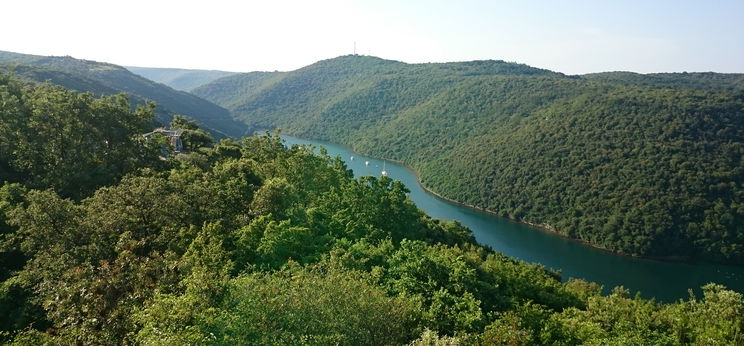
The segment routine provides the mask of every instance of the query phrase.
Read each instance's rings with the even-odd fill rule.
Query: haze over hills
[[[190,91],[195,88],[213,81],[220,78],[236,74],[236,72],[221,71],[215,70],[200,70],[190,69],[168,68],[134,67],[132,66],[125,66],[129,71],[154,81],[165,84],[177,90],[186,91]]]
[[[167,124],[175,113],[191,117],[217,136],[239,136],[245,133],[243,124],[232,119],[227,110],[210,102],[185,92],[178,91],[135,74],[120,66],[111,64],[65,57],[47,57],[0,51],[0,71],[11,71],[19,77],[36,82],[48,81],[76,91],[90,91],[98,95],[120,93],[127,93],[136,104],[151,100],[157,103],[158,121]]]
[[[718,284],[705,284],[702,295],[668,304],[636,297],[621,286],[604,296],[600,284],[564,278],[557,272],[505,256],[476,243],[470,231],[458,223],[432,219],[413,204],[403,183],[384,176],[355,178],[342,161],[301,146],[288,147],[274,134],[213,142],[206,136],[183,136],[187,152],[178,155],[140,136],[152,126],[153,110],[133,110],[123,96],[92,97],[52,85],[21,82],[9,74],[0,74],[0,244],[0,341],[15,344],[186,344],[208,340],[215,343],[290,344],[301,342],[324,344],[742,344],[742,294]],[[351,56],[323,61],[298,71],[229,76],[199,88],[201,94],[230,107],[257,129],[279,125],[303,136],[339,141],[376,155],[401,159],[420,169],[425,184],[448,196],[485,205],[502,215],[527,221],[558,219],[550,227],[615,250],[652,255],[672,254],[739,263],[741,214],[743,92],[735,75],[669,76],[649,82],[642,76],[618,73],[589,77],[569,76],[502,61],[410,65],[375,58]],[[10,65],[16,77],[53,80],[104,94],[118,89],[71,69],[66,72],[25,64]]]
[[[0,259],[0,343],[11,345],[183,345],[200,344],[299,345],[631,345],[742,345],[743,295],[713,282],[702,287],[702,294],[666,304],[633,296],[622,286],[605,295],[600,284],[579,280],[562,281],[561,273],[503,255],[478,243],[468,229],[455,222],[430,218],[410,200],[406,186],[388,177],[355,177],[341,160],[302,145],[287,147],[280,137],[270,134],[216,142],[204,137],[182,136],[188,152],[178,154],[140,135],[151,127],[153,109],[133,109],[122,95],[94,97],[49,84],[26,83],[3,73],[0,77]]]
[[[146,1],[33,1],[3,1],[0,46],[0,345],[383,345],[744,345],[744,44],[744,1],[208,1]],[[180,141],[158,127],[178,129]]]
[[[554,231],[617,252],[645,256],[695,258],[736,263],[744,263],[742,188],[742,126],[744,74],[680,73],[640,74],[614,71],[573,77],[525,65],[498,61],[478,61],[454,63],[409,64],[366,56],[349,55],[327,60],[291,72],[256,72],[229,75],[192,90],[195,95],[177,91],[136,75],[119,66],[64,57],[44,57],[0,51],[1,67],[29,80],[52,82],[75,90],[106,94],[126,92],[138,102],[148,98],[160,104],[160,121],[167,122],[174,113],[190,116],[216,132],[236,136],[247,133],[243,124],[232,119],[230,113],[254,130],[278,127],[291,134],[345,144],[360,152],[405,162],[418,170],[423,184],[446,197]],[[199,76],[202,71],[166,70],[160,76]]]
[[[195,89],[193,93],[226,108],[255,129],[280,128],[289,134],[345,144],[360,152],[405,162],[419,171],[423,184],[444,196],[567,235],[610,250],[634,255],[702,259],[744,264],[744,161],[744,94],[741,74],[689,73],[643,75],[621,72],[573,76],[501,61],[481,61],[435,64],[408,64],[371,57],[351,55],[325,60],[295,71],[276,73],[251,73],[229,76]]]

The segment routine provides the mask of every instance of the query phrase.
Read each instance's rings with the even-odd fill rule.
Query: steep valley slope
[[[157,105],[157,120],[163,124],[169,123],[173,115],[180,114],[194,119],[213,134],[219,137],[244,135],[246,128],[244,124],[233,119],[228,110],[213,103],[182,91],[175,90],[163,84],[157,83],[133,73],[123,67],[117,65],[68,57],[40,56],[0,51],[0,72],[12,73],[16,77],[35,82],[50,82],[80,92],[92,92],[97,95],[105,95],[126,93],[135,104],[142,104],[147,100],[154,101]]]
[[[569,76],[520,64],[492,61],[431,64],[409,64],[365,56],[350,55],[327,60],[291,72],[255,72],[229,76],[195,89],[193,93],[228,109],[254,129],[281,128],[285,133],[344,144],[357,151],[402,162],[416,168],[424,185],[443,196],[489,210],[502,216],[538,225],[616,252],[642,256],[697,259],[743,264],[744,260],[744,162],[744,91],[741,74],[689,73],[643,75],[617,72],[579,76]]]

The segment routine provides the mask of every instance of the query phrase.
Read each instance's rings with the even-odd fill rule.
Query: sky
[[[226,70],[239,72],[294,70],[321,60],[354,53],[374,56],[411,63],[463,61],[491,59],[522,63],[568,74],[580,74],[606,71],[663,72],[704,71],[744,73],[744,0],[689,1],[685,0],[502,1],[448,0],[362,0],[350,1],[330,0],[210,1],[130,0],[126,1],[46,0],[5,0],[0,7],[0,50],[39,55],[68,55],[78,58],[131,66]]]

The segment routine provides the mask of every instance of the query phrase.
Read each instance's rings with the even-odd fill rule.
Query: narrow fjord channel
[[[282,135],[287,145],[306,144],[325,147],[331,157],[340,156],[357,177],[368,175],[379,176],[384,168],[389,176],[404,183],[410,191],[410,197],[417,206],[433,217],[448,220],[454,220],[471,229],[478,242],[491,246],[494,250],[525,261],[539,263],[547,267],[561,271],[563,279],[580,278],[604,285],[606,292],[617,286],[624,286],[633,294],[640,291],[642,296],[648,298],[653,297],[660,301],[669,302],[688,297],[688,289],[693,289],[699,296],[700,286],[710,282],[719,283],[739,292],[744,292],[744,267],[710,264],[699,264],[650,260],[617,255],[597,249],[542,231],[473,209],[446,201],[427,192],[420,186],[415,173],[408,168],[391,162],[359,155],[340,145]]]

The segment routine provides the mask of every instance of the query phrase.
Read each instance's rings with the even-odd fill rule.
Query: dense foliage
[[[640,74],[629,72],[603,72],[583,75],[582,78],[590,80],[617,83],[628,85],[647,86],[682,89],[723,90],[735,91],[744,89],[744,74],[728,74],[708,72],[659,73],[645,74]]]
[[[256,128],[280,128],[294,135],[343,143],[362,153],[398,160],[417,168],[425,186],[447,197],[493,211],[502,216],[527,222],[618,252],[646,256],[702,259],[743,264],[744,260],[744,87],[742,75],[706,73],[643,75],[617,72],[584,76],[567,76],[526,66],[496,61],[411,65],[369,57],[349,56],[323,61],[296,71],[277,74],[245,74],[228,77],[197,89],[195,93],[224,106]]]
[[[233,119],[227,110],[210,102],[185,92],[174,90],[167,86],[157,83],[135,74],[120,66],[111,64],[77,59],[70,57],[48,57],[22,54],[0,51],[0,72],[12,72],[19,78],[37,82],[50,82],[80,92],[92,92],[97,95],[111,95],[125,92],[136,104],[145,104],[147,99],[157,103],[156,113],[158,121],[164,124],[169,123],[174,114],[186,115],[196,120],[206,129],[216,135],[240,136],[244,134],[245,125]]]
[[[704,286],[704,296],[668,305],[631,297],[622,287],[603,297],[600,286],[582,281],[560,282],[560,275],[539,266],[508,258],[476,244],[469,231],[456,223],[432,219],[414,206],[401,183],[385,177],[354,178],[341,161],[307,147],[286,148],[276,134],[206,144],[192,122],[179,117],[176,122],[193,133],[190,153],[175,155],[155,142],[142,142],[138,127],[122,127],[116,136],[132,139],[126,160],[136,166],[94,181],[84,190],[75,190],[70,200],[66,180],[93,169],[110,170],[121,157],[101,154],[91,167],[83,156],[59,156],[56,164],[60,172],[40,171],[30,180],[8,173],[0,190],[0,224],[2,235],[0,302],[0,338],[10,344],[174,344],[335,344],[354,345],[407,344],[739,344],[744,342],[744,301],[742,295],[714,284]],[[60,123],[89,123],[90,129],[62,126],[69,136],[85,137],[88,132],[98,133],[97,143],[114,135],[106,130],[123,124],[139,124],[152,110],[132,111],[122,98],[92,99],[89,94],[78,94],[47,86],[29,87],[5,78],[2,85],[2,129],[29,123],[41,129]],[[82,152],[96,149],[81,141],[66,144],[66,150]],[[20,131],[14,140],[32,142],[37,133]],[[17,151],[14,142],[2,141],[4,153]],[[165,160],[150,160],[155,152],[167,155]],[[24,150],[43,152],[44,148],[28,146]]]
[[[11,79],[6,75],[0,75],[0,165],[0,181],[16,181],[32,188],[53,188],[64,197],[80,198],[91,193],[100,186],[112,184],[128,173],[157,160],[157,156],[147,149],[144,137],[133,137],[132,133],[144,133],[152,126],[153,106],[139,107],[133,112],[126,97],[122,95],[102,97],[96,100],[91,93],[80,94],[47,84],[36,86],[26,85]]]

